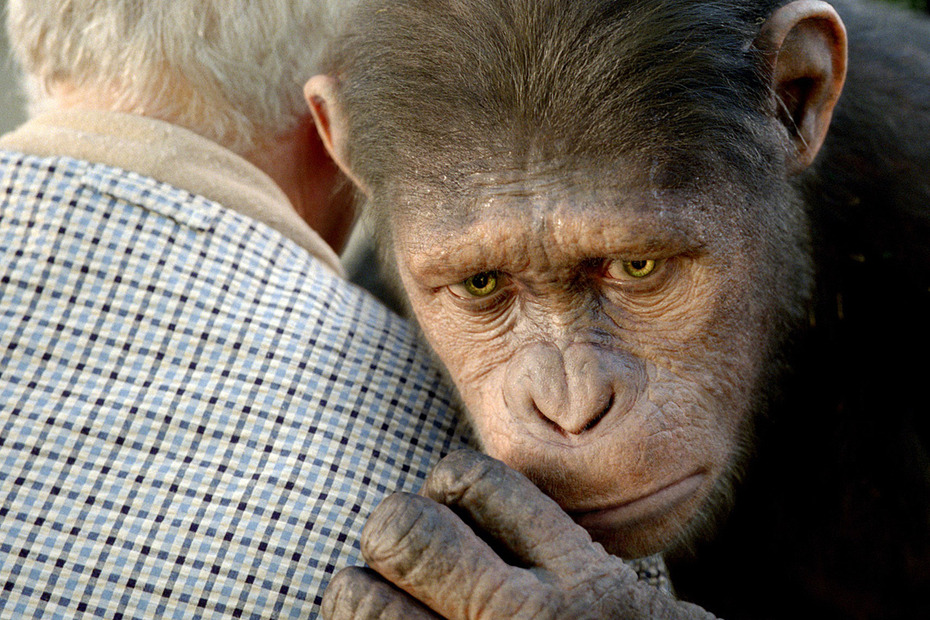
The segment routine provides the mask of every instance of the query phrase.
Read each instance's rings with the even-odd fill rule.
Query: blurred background
[[[25,119],[24,104],[18,86],[17,71],[11,58],[8,49],[5,27],[0,30],[0,133],[3,133],[17,125]],[[6,0],[0,0],[0,10],[5,18]]]
[[[892,3],[910,7],[910,8],[930,14],[930,0],[886,0]]]

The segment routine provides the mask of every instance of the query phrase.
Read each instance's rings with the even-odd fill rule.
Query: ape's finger
[[[438,616],[406,593],[387,582],[371,570],[355,567],[351,567],[338,572],[327,587],[321,606],[322,617],[326,620],[441,620]]]
[[[460,519],[448,508],[427,498],[411,494],[395,494],[386,499],[372,514],[362,533],[362,552],[372,567],[396,585],[422,601],[445,618],[460,620],[483,618],[545,618],[558,609],[558,595],[550,586],[540,583],[531,572],[508,565]]]
[[[539,490],[529,479],[495,459],[473,451],[463,450],[447,456],[432,471],[421,493],[468,516],[478,528],[506,547],[525,563],[560,573],[560,569],[566,568],[576,572],[579,566],[603,564],[609,555],[599,546],[593,544],[589,534],[572,520],[554,501]],[[618,560],[617,570],[623,570]]]

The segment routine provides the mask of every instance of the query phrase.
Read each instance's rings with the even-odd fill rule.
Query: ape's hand
[[[388,498],[373,513],[362,535],[362,552],[374,571],[352,567],[336,574],[323,600],[323,614],[328,620],[446,618],[452,620],[529,618],[536,619],[624,618],[713,618],[710,614],[690,604],[678,602],[648,585],[638,583],[635,573],[618,558],[605,552],[585,531],[526,478],[497,461],[474,452],[464,451],[447,456],[432,472],[421,495],[397,494]],[[508,561],[490,545],[502,550]]]

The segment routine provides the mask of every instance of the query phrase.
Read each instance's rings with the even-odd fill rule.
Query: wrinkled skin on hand
[[[528,618],[548,620],[590,618],[714,618],[711,614],[693,605],[678,601],[637,580],[635,572],[592,540],[588,534],[525,477],[496,460],[472,451],[459,451],[447,457],[433,470],[420,495],[396,494],[385,500],[373,513],[362,534],[362,552],[372,569],[347,568],[335,576],[323,600],[323,616],[329,620],[444,618],[458,620]]]

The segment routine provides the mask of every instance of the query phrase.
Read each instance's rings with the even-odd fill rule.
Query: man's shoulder
[[[278,336],[298,333],[304,346],[339,340],[346,346],[368,348],[383,356],[386,351],[406,351],[421,356],[420,346],[409,325],[362,290],[330,272],[317,259],[273,229],[203,197],[131,171],[67,157],[41,157],[0,150],[0,205],[4,218],[3,234],[11,238],[6,251],[17,245],[12,237],[27,238],[37,255],[54,250],[57,262],[75,267],[74,259],[83,260],[82,271],[102,274],[109,271],[121,276],[113,283],[123,288],[160,286],[164,295],[174,295],[192,320],[208,308],[213,316],[245,321],[257,335],[271,329]],[[224,307],[222,300],[235,300]]]
[[[0,405],[5,434],[0,446],[0,478],[9,482],[8,513],[0,518],[0,575],[23,614],[71,615],[89,606],[101,615],[161,615],[167,608],[196,616],[206,609],[234,615],[315,615],[322,588],[336,569],[359,560],[355,537],[362,516],[392,490],[415,491],[440,455],[462,444],[449,388],[408,325],[368,295],[341,279],[291,241],[258,222],[151,183],[71,159],[35,159],[0,153]],[[198,218],[172,217],[166,209],[182,206]],[[62,596],[61,583],[84,583],[73,596]]]

